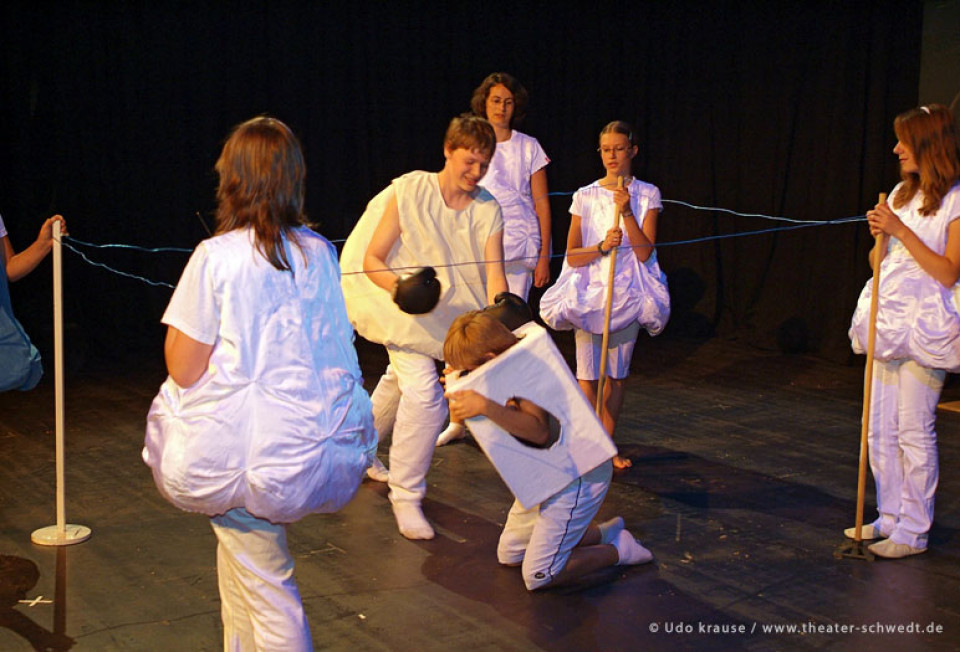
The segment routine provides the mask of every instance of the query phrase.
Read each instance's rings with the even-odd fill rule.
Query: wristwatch
[[[597,251],[600,255],[605,257],[606,256],[610,254],[610,250],[604,250],[602,246],[603,242],[601,242],[597,244]]]

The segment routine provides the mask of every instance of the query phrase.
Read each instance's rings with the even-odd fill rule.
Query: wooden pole
[[[603,417],[603,394],[607,372],[609,335],[617,255],[618,251],[615,247],[609,254],[609,269],[604,320],[604,327],[602,335],[601,357],[596,402],[596,413],[602,423]],[[612,228],[619,227],[620,212],[616,209],[614,217]],[[621,189],[623,185],[623,176],[618,176],[617,188]]]
[[[53,269],[54,319],[55,418],[56,448],[56,512],[58,537],[64,537],[66,524],[65,507],[64,431],[65,421],[63,379],[62,284],[62,248],[60,244],[61,231],[59,222],[54,222]]]
[[[873,254],[873,266],[872,289],[868,328],[868,339],[863,396],[863,404],[858,484],[857,509],[855,527],[855,541],[862,541],[862,530],[866,480],[866,471],[868,460],[868,436],[872,397],[873,372],[876,337],[876,325],[878,309],[878,300],[881,262],[883,258],[882,246],[884,242],[884,234],[878,234],[875,239],[875,244]],[[887,198],[886,193],[879,193],[879,203],[884,203]]]
[[[54,314],[55,419],[56,497],[56,525],[37,529],[31,535],[31,539],[34,543],[42,545],[68,545],[84,541],[90,537],[91,531],[86,526],[67,524],[65,513],[65,462],[64,439],[65,424],[64,413],[63,370],[62,263],[61,226],[59,221],[53,221],[53,278]]]

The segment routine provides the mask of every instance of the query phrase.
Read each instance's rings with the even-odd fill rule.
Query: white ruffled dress
[[[617,332],[637,321],[652,335],[660,334],[669,319],[670,303],[666,276],[659,267],[655,249],[645,262],[641,263],[631,249],[628,234],[624,230],[621,248],[617,252],[611,315],[610,332]],[[565,259],[558,280],[543,296],[540,303],[541,317],[554,330],[580,329],[594,334],[603,334],[608,280],[612,257],[606,256],[580,267],[571,267]],[[581,217],[581,241],[586,245],[602,241],[613,224],[616,210],[612,192],[597,181],[575,192],[570,212]],[[649,209],[662,209],[660,193],[657,186],[635,179],[628,186],[631,197],[630,204],[641,228]]]
[[[875,359],[882,361],[910,359],[925,367],[960,372],[960,319],[954,297],[955,288],[946,288],[924,271],[900,241],[891,237],[886,255],[881,264],[876,331]],[[948,227],[951,221],[960,217],[960,184],[956,184],[944,197],[939,210],[934,215],[922,216],[919,211],[922,201],[920,192],[906,205],[898,209],[893,208],[893,200],[900,188],[899,184],[892,192],[888,204],[903,222],[933,251],[942,255],[945,251]],[[857,353],[866,353],[873,279],[867,281],[860,295],[849,332],[853,350]]]
[[[353,497],[377,446],[370,399],[365,390],[340,287],[336,251],[327,240],[304,227],[296,231],[300,247],[285,245],[293,273],[277,270],[254,249],[252,230],[240,229],[203,241],[192,254],[162,321],[200,342],[214,345],[207,370],[195,384],[183,389],[171,377],[164,382],[149,411],[143,456],[162,495],[179,508],[214,516],[241,507],[257,517],[276,523],[290,523],[310,513],[336,511]]]

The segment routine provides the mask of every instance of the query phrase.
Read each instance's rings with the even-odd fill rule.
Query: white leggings
[[[426,490],[426,475],[431,463],[437,437],[447,417],[447,405],[439,382],[435,360],[427,355],[387,346],[390,363],[372,395],[374,423],[381,437],[393,432],[389,456],[389,482],[391,502],[413,502],[420,505]]]
[[[565,567],[574,549],[580,542],[593,519],[601,507],[612,477],[612,463],[608,460],[576,480],[540,505],[526,510],[516,499],[510,511],[498,544],[498,559],[501,564],[510,565],[522,564],[522,574],[527,589],[532,591],[549,585]]]
[[[225,651],[273,650],[308,651],[313,649],[309,628],[293,573],[293,559],[287,546],[285,526],[257,518],[243,509],[233,509],[223,515],[211,518],[211,523],[218,540],[217,565]]]
[[[528,300],[533,277],[533,271],[524,264],[514,262],[505,264],[505,274],[509,291],[525,300]]]
[[[925,549],[934,511],[934,497],[938,482],[938,454],[934,427],[936,409],[946,374],[943,370],[926,368],[911,360],[899,360],[890,362],[875,362],[868,436],[870,465],[875,480],[879,518],[874,523],[875,528],[895,542]]]

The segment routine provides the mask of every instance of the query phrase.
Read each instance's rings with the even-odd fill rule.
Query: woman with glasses
[[[471,110],[476,115],[487,119],[493,127],[496,135],[496,149],[482,184],[495,198],[500,205],[504,221],[504,250],[506,261],[505,268],[510,292],[527,300],[531,284],[543,288],[550,280],[549,262],[551,234],[551,217],[545,168],[550,161],[537,139],[515,130],[514,126],[525,117],[528,93],[519,81],[507,73],[498,72],[488,76],[474,92],[471,101]]]
[[[558,282],[541,298],[541,317],[554,329],[576,329],[577,380],[592,404],[596,404],[600,373],[606,373],[600,419],[612,439],[622,404],[624,382],[629,373],[633,351],[641,326],[654,335],[661,331],[670,312],[665,278],[658,266],[655,249],[658,218],[662,207],[658,187],[632,177],[632,162],[638,151],[633,128],[623,121],[613,121],[600,132],[599,151],[606,173],[604,177],[577,191],[573,197],[565,260]],[[600,370],[601,353],[609,272],[608,255],[618,248],[613,286],[607,370]],[[622,455],[614,458],[614,467],[621,469],[631,466],[631,461]]]

